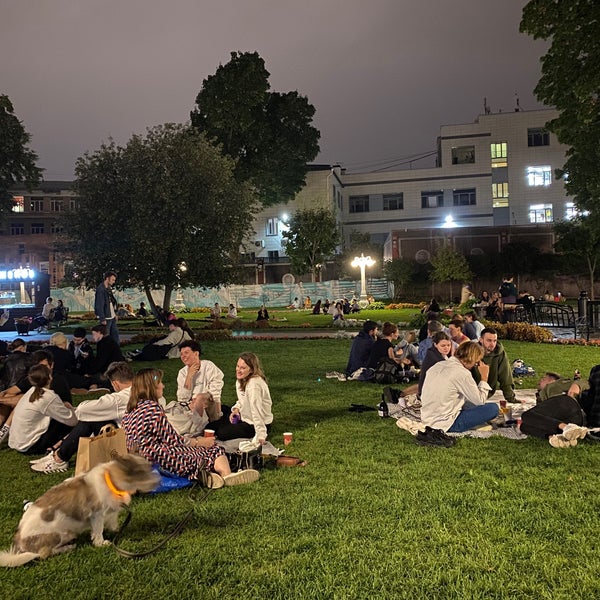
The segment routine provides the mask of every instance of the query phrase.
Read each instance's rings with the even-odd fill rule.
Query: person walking
[[[95,297],[94,309],[100,325],[106,326],[107,332],[115,341],[119,346],[120,340],[117,324],[117,314],[116,316],[117,303],[113,293],[112,287],[116,281],[116,273],[113,271],[107,271],[104,275],[103,282],[96,288]]]

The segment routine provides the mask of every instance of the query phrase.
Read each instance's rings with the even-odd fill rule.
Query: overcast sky
[[[8,95],[30,135],[47,179],[71,179],[76,158],[111,137],[123,144],[134,134],[164,122],[186,122],[204,78],[230,59],[231,51],[259,51],[271,76],[272,91],[299,90],[316,108],[315,125],[321,132],[319,163],[339,163],[353,170],[373,170],[384,162],[434,150],[440,125],[472,122],[483,110],[484,96],[493,112],[514,110],[516,92],[523,110],[540,108],[532,92],[540,76],[540,60],[546,45],[518,32],[524,0],[25,0],[0,0],[0,92]]]

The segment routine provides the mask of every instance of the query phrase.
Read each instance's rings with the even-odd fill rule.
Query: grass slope
[[[600,444],[585,442],[571,450],[558,450],[539,440],[461,439],[453,449],[420,448],[389,419],[380,420],[375,412],[351,413],[347,409],[352,402],[376,406],[382,386],[324,379],[327,370],[344,370],[350,340],[312,340],[203,342],[204,355],[215,362],[226,372],[225,402],[234,400],[234,366],[239,351],[252,350],[263,359],[274,401],[273,443],[281,445],[282,431],[294,431],[294,441],[287,451],[308,461],[306,468],[266,469],[258,484],[214,491],[205,502],[195,504],[195,520],[161,552],[136,562],[119,557],[111,547],[96,549],[83,537],[77,551],[22,568],[0,572],[2,598],[149,598],[418,598],[598,598],[600,586],[596,575],[600,569],[597,479]],[[21,500],[37,496],[64,476],[44,476],[29,471],[26,457],[5,449],[0,450],[0,548],[8,548],[21,513]],[[190,492],[184,491],[133,499],[134,516],[122,544],[129,550],[144,550],[160,540],[190,508]],[[505,342],[510,358],[521,357],[540,373],[553,369],[568,375],[577,367],[586,375],[599,358],[597,348]],[[167,397],[174,398],[178,361],[163,361]],[[522,387],[534,387],[537,379],[526,378]]]

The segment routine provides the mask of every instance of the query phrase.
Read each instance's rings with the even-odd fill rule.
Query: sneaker
[[[45,462],[38,463],[30,466],[33,471],[47,474],[58,473],[66,472],[69,467],[68,461],[60,462],[54,459],[53,455],[50,455],[50,459]]]
[[[225,487],[226,486],[232,486],[256,482],[260,477],[260,473],[253,469],[248,469],[232,473],[223,477]]]
[[[0,444],[2,444],[7,441],[10,433],[10,427],[6,425],[3,425],[0,429]]]
[[[570,423],[563,429],[562,434],[567,440],[571,441],[573,440],[584,439],[588,433],[588,428],[571,423]]]
[[[437,429],[433,429],[427,426],[424,431],[419,431],[415,437],[415,441],[418,445],[425,446],[447,447],[448,448],[455,444],[455,440],[449,436],[448,436],[442,431]]]
[[[551,446],[555,448],[566,448],[577,445],[577,439],[571,440],[566,439],[562,434],[556,434],[549,437],[548,440]]]
[[[53,452],[51,449],[47,454],[40,458],[30,460],[29,463],[31,465],[44,463],[43,462],[49,461],[50,458],[53,457]]]
[[[218,489],[222,488],[225,484],[223,477],[217,473],[211,472],[213,473],[207,473],[206,482],[206,487],[210,489]]]
[[[337,376],[338,381],[346,381],[347,379],[346,375],[342,373],[338,373]]]
[[[334,371],[330,371],[332,372],[326,372],[325,377],[329,379],[336,379],[338,376],[338,372]]]
[[[397,391],[388,386],[383,387],[382,398],[386,403],[391,404],[398,404],[398,398],[399,396]]]

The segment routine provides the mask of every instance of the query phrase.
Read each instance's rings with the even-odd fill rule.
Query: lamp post
[[[360,294],[359,303],[362,308],[365,308],[368,304],[366,286],[366,280],[365,271],[366,267],[370,267],[374,265],[375,261],[369,256],[365,257],[362,252],[360,257],[355,257],[351,264],[352,267],[360,267],[361,273],[361,290]]]

